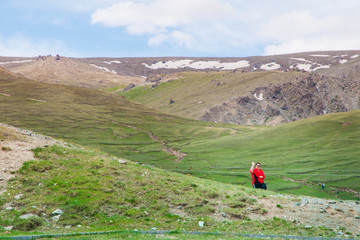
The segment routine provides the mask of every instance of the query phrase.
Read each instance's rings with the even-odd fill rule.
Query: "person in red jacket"
[[[252,176],[252,184],[254,188],[260,188],[266,190],[267,188],[266,184],[264,183],[265,175],[263,171],[261,169],[261,164],[262,163],[258,162],[256,164],[253,162],[252,161],[252,165],[250,169],[250,172]],[[255,170],[254,168],[255,166]]]

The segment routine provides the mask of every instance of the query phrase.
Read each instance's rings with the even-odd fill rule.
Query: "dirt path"
[[[0,123],[0,193],[3,191],[9,179],[12,178],[15,171],[22,167],[23,163],[34,159],[34,155],[31,149],[39,147],[50,146],[50,145],[59,144],[64,145],[64,143],[53,139],[49,137],[34,133],[30,131],[17,128],[4,124]]]
[[[164,141],[161,140],[156,136],[152,133],[148,131],[142,129],[135,126],[130,125],[125,123],[119,122],[112,120],[99,116],[82,111],[78,111],[81,113],[85,115],[91,116],[97,118],[106,120],[111,122],[117,124],[133,129],[144,132],[146,134],[153,140],[156,142],[160,143],[163,147],[162,150],[176,157],[176,160],[174,161],[178,162],[182,160],[187,154],[185,153],[183,153],[179,150],[175,149],[170,146]]]

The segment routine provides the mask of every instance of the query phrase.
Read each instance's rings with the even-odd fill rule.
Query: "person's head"
[[[259,162],[257,162],[255,166],[256,168],[260,168],[261,167],[261,163]]]

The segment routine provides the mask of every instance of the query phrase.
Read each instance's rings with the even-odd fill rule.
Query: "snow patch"
[[[291,59],[304,62],[306,63],[295,64],[290,68],[298,68],[299,70],[303,70],[309,72],[315,71],[319,69],[326,68],[330,68],[331,65],[322,65],[318,63],[307,60],[303,58],[289,58]],[[316,65],[318,66],[313,68],[311,67],[316,66]],[[314,56],[313,54],[312,56]]]
[[[111,61],[102,61],[105,63],[111,65],[112,63],[119,64],[122,62],[120,61],[115,60]]]
[[[349,61],[345,59],[341,59],[339,62],[340,64],[344,64],[345,63]]]
[[[352,59],[359,57],[359,55],[357,54],[350,57]]]
[[[261,69],[266,70],[275,70],[280,68],[281,66],[275,62],[271,62],[271,63],[264,64],[261,66],[260,67]]]
[[[328,55],[314,54],[313,55],[309,55],[309,56],[316,57],[331,57]]]
[[[151,65],[145,64],[147,63],[141,63],[146,67],[152,69],[158,69],[162,68],[169,69],[189,68],[198,69],[214,69],[229,70],[233,70],[239,68],[249,67],[249,61],[245,60],[235,62],[223,63],[222,63],[218,61],[197,61],[186,59],[182,60],[175,60],[163,61],[151,64]]]
[[[314,63],[311,61],[307,60],[303,58],[291,58],[289,59],[300,61],[311,63]]]
[[[315,71],[319,69],[328,69],[332,66],[330,65],[319,65],[319,66],[311,70],[314,71]]]
[[[311,68],[312,64],[297,64],[296,66],[299,70],[310,71],[311,71]]]
[[[117,74],[117,72],[113,70],[111,70],[105,67],[98,66],[94,64],[89,64],[92,66],[105,71],[113,74]]]
[[[255,99],[259,100],[260,101],[264,100],[263,95],[263,93],[260,93],[258,97],[256,93],[254,95]]]
[[[4,62],[0,62],[0,65],[10,64],[15,63],[23,63],[37,61],[35,60],[22,60],[18,61],[14,61]]]

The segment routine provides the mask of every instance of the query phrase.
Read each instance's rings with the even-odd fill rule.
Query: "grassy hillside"
[[[223,182],[250,186],[251,179],[248,170],[252,161],[261,161],[267,177],[267,181],[270,189],[282,192],[315,196],[357,199],[359,195],[359,162],[360,150],[357,146],[360,132],[359,111],[323,116],[276,127],[262,127],[228,126],[190,120],[164,114],[135,103],[129,102],[119,96],[99,91],[41,83],[20,78],[2,71],[0,77],[0,121],[87,146],[91,146],[102,151],[132,160],[170,170],[183,172]],[[323,192],[318,186],[319,183],[325,183],[327,187]]]
[[[212,72],[208,73],[202,72],[196,72],[182,73],[182,78],[169,82],[165,82],[154,88],[150,86],[140,86],[121,94],[129,100],[144,104],[153,108],[157,108],[164,112],[193,119],[198,119],[205,114],[205,110],[210,108],[217,104],[221,104],[231,97],[246,96],[257,87],[269,84],[276,84],[295,81],[297,77],[305,73],[295,72],[289,72],[270,71],[266,72],[251,72],[247,73],[237,72]],[[170,99],[174,100],[174,104],[170,104]]]
[[[248,168],[251,161],[263,163],[263,168],[267,176],[267,181],[270,188],[281,192],[301,194],[316,194],[322,197],[359,198],[360,158],[359,140],[360,132],[360,110],[352,112],[326,115],[276,127],[259,129],[255,131],[239,135],[227,136],[217,139],[199,142],[194,142],[180,149],[189,153],[189,157],[183,160],[183,164],[188,164],[192,166],[192,170],[196,175],[218,180],[226,181],[237,184],[246,184],[248,180]],[[324,191],[320,191],[319,183],[324,183],[327,187]]]
[[[335,232],[323,227],[307,229],[302,224],[298,224],[277,218],[270,218],[259,221],[251,221],[248,215],[256,215],[260,218],[267,215],[268,211],[259,201],[271,199],[280,203],[282,199],[271,197],[271,192],[258,191],[245,187],[231,185],[170,172],[148,166],[141,165],[130,161],[124,161],[108,154],[73,146],[54,146],[32,149],[37,160],[26,162],[9,183],[5,194],[0,194],[0,230],[12,225],[11,235],[28,234],[33,232],[37,234],[66,233],[124,230],[149,230],[153,229],[177,231],[195,231],[233,233],[254,233],[311,236],[335,236]],[[5,141],[11,137],[0,128],[0,140]],[[21,220],[21,216],[32,214],[31,218]],[[58,209],[62,211],[56,218],[54,212]],[[0,236],[10,236],[1,230]],[[82,239],[79,236],[71,239]],[[198,221],[203,221],[203,227]],[[99,237],[95,239],[109,239]],[[202,236],[196,239],[206,238]],[[178,239],[189,239],[186,237]]]

